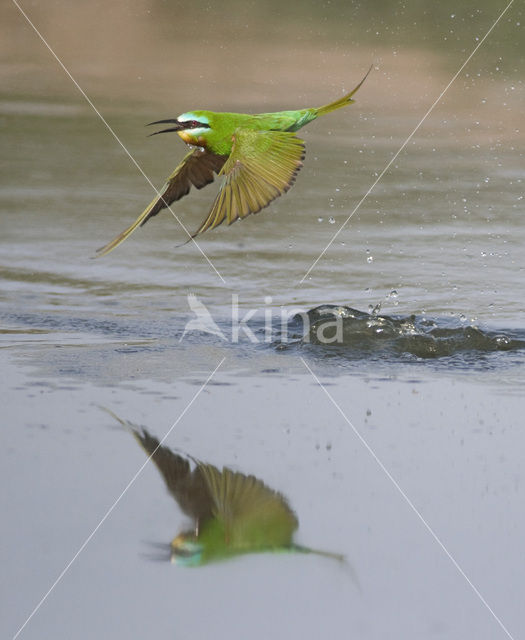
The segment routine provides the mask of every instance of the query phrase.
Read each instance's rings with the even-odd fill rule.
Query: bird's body
[[[237,129],[244,129],[252,131],[270,131],[295,132],[319,116],[316,109],[304,109],[302,110],[259,114],[219,113],[203,110],[198,110],[179,115],[178,121],[195,121],[208,124],[210,128],[202,127],[191,130],[178,132],[180,136],[187,144],[200,147],[218,155],[230,155],[233,147],[233,135]]]
[[[150,124],[172,124],[173,126],[156,133],[177,132],[184,142],[193,147],[169,177],[164,187],[133,224],[97,252],[104,256],[121,243],[139,226],[190,191],[191,185],[199,189],[214,181],[215,173],[223,178],[223,183],[207,217],[195,233],[189,234],[191,239],[208,229],[214,228],[226,220],[228,224],[259,211],[291,187],[304,159],[304,142],[294,133],[317,118],[354,102],[352,98],[371,70],[350,93],[335,101],[321,107],[257,114],[226,113],[201,110],[185,112],[175,119],[158,121]]]

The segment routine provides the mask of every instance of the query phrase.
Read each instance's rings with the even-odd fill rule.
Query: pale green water
[[[523,62],[522,7],[513,7],[302,284],[302,278],[502,9],[491,3],[423,12],[397,3],[304,5],[293,18],[277,4],[194,5],[178,12],[146,1],[135,6],[26,8],[153,183],[159,187],[185,151],[180,139],[166,135],[148,139],[143,124],[197,107],[259,111],[321,104],[354,85],[372,61],[377,64],[352,107],[313,123],[299,134],[307,141],[306,163],[290,193],[242,223],[205,234],[198,243],[224,279],[224,283],[192,245],[174,249],[185,237],[169,213],[161,213],[105,259],[93,260],[94,251],[131,223],[152,197],[151,188],[12,6],[5,42],[0,114],[3,156],[0,195],[0,358],[2,365],[4,527],[1,636],[13,636],[144,462],[143,451],[95,405],[104,405],[161,438],[184,412],[167,442],[200,459],[252,473],[287,496],[300,521],[298,542],[345,553],[357,574],[363,593],[339,566],[313,557],[258,556],[191,571],[147,560],[148,541],[168,542],[181,528],[182,519],[150,465],[141,474],[19,637],[131,638],[156,637],[276,638],[504,638],[505,634],[354,433],[353,424],[516,639],[523,634],[523,474],[525,227],[523,223]],[[368,313],[380,303],[385,322],[347,326],[343,347],[301,343],[299,325],[291,325],[291,342],[282,342],[281,317],[324,304],[346,305]],[[216,193],[212,185],[173,207],[192,230],[201,222]],[[224,338],[184,329],[194,317],[187,295],[206,305]],[[255,313],[248,326],[232,344],[232,313]],[[312,377],[301,358],[314,370],[347,417],[346,421]],[[440,344],[435,356],[418,351],[429,335]],[[187,411],[188,403],[220,362],[220,369]]]

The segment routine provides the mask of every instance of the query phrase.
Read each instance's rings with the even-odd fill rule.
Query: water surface
[[[355,207],[496,18],[494,3],[407,9],[395,1],[367,9],[355,3],[307,4],[293,18],[278,3],[222,3],[221,11],[199,2],[176,15],[164,4],[145,1],[132,11],[125,5],[26,7],[37,25],[152,182],[159,187],[185,152],[180,139],[166,135],[147,139],[144,124],[198,107],[257,112],[322,104],[354,86],[373,61],[375,68],[352,105],[301,130],[307,146],[306,162],[292,190],[258,215],[203,235],[198,241],[217,273],[193,245],[175,248],[185,237],[170,213],[161,213],[105,259],[93,259],[96,250],[133,221],[153,195],[151,187],[13,7],[2,10],[10,27],[1,47],[3,59],[0,110],[4,156],[0,200],[0,350],[3,416],[2,479],[5,519],[2,551],[2,635],[12,638],[144,463],[143,453],[100,405],[162,437],[172,428],[166,444],[199,458],[255,475],[288,497],[299,519],[298,543],[344,552],[358,576],[361,592],[350,575],[323,558],[261,554],[191,571],[147,559],[149,542],[168,543],[184,523],[150,464],[140,474],[18,637],[119,637],[315,638],[332,635],[365,638],[505,638],[505,633],[406,501],[410,501],[515,638],[523,634],[523,440],[525,228],[523,224],[523,8],[513,6],[355,214]],[[341,345],[304,339],[302,323],[287,319],[322,305],[353,308]],[[198,227],[214,198],[215,185],[180,201],[174,208],[191,230]],[[189,301],[204,305],[221,335],[187,328],[196,317]],[[251,315],[244,329],[234,320]]]

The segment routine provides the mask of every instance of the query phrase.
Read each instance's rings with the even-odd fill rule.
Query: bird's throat
[[[186,144],[202,147],[206,148],[206,142],[203,136],[198,136],[192,135],[191,131],[184,130],[182,131],[178,131],[177,133]]]

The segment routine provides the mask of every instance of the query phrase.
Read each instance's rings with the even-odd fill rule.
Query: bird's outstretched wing
[[[174,497],[182,511],[187,515],[193,518],[198,522],[204,522],[214,516],[215,503],[210,495],[207,483],[200,470],[199,464],[193,471],[187,458],[177,454],[165,446],[159,446],[159,440],[153,436],[144,428],[140,429],[128,424],[133,435],[157,467],[163,478],[170,494]]]
[[[248,129],[239,128],[234,132],[232,150],[219,175],[224,178],[220,191],[207,217],[192,237],[196,236],[219,225],[226,219],[228,225],[239,219],[258,212],[279,196],[284,194],[293,184],[304,159],[304,141],[291,132],[273,131],[255,131]]]
[[[189,152],[171,174],[161,190],[160,195],[154,198],[133,224],[126,229],[105,246],[97,250],[98,257],[105,255],[111,251],[125,240],[137,227],[142,225],[164,208],[188,194],[192,185],[199,189],[214,181],[214,174],[220,172],[228,156],[214,154],[199,148]]]
[[[283,495],[271,489],[252,475],[245,475],[226,468],[221,471],[212,465],[200,464],[199,469],[207,483],[214,506],[214,515],[224,533],[226,544],[233,550],[250,550],[286,547],[292,545],[292,537],[299,524],[296,517]]]

